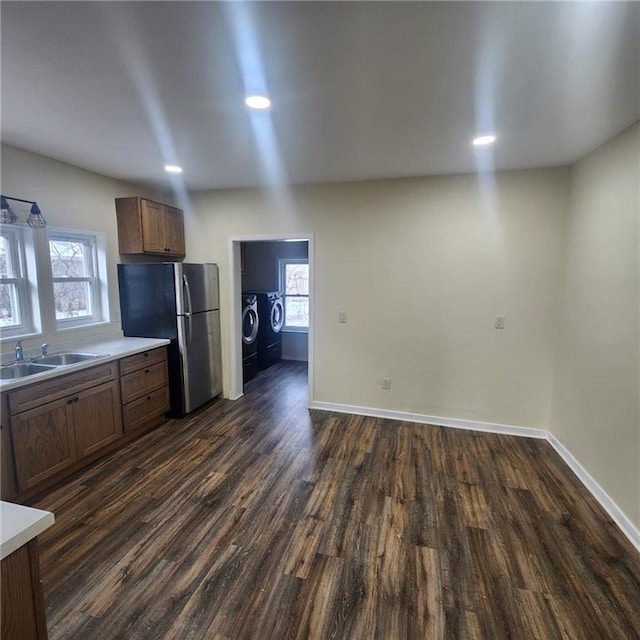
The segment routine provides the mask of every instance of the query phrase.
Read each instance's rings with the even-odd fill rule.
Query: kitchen
[[[66,152],[29,151],[27,132],[3,132],[1,193],[37,201],[51,228],[93,231],[104,237],[109,318],[97,325],[61,332],[44,312],[39,336],[22,340],[27,352],[37,352],[44,341],[56,348],[83,349],[121,337],[116,265],[125,259],[119,252],[114,200],[121,197],[143,196],[184,210],[186,262],[219,264],[223,399],[240,420],[238,374],[240,367],[239,338],[240,242],[254,238],[308,238],[314,300],[309,347],[309,398],[301,398],[301,381],[290,372],[296,406],[304,405],[306,418],[292,426],[295,447],[321,440],[324,453],[347,415],[515,433],[559,442],[580,478],[592,477],[591,489],[631,539],[638,527],[638,438],[634,404],[638,360],[629,361],[637,340],[637,274],[631,270],[638,248],[629,244],[637,227],[634,153],[638,138],[637,112],[631,109],[605,137],[589,139],[572,159],[495,172],[493,194],[478,182],[471,150],[469,169],[438,175],[427,166],[413,175],[370,167],[370,175],[301,182],[285,190],[257,188],[241,183],[242,168],[216,188],[197,187],[184,192],[182,181],[172,176],[162,186],[112,170],[108,178],[98,164],[82,163]],[[189,417],[182,423],[169,422],[128,445],[136,461],[129,473],[140,478],[149,467],[140,448],[143,443],[160,447],[194,425],[203,446],[185,450],[185,463],[211,453],[220,465],[198,480],[220,499],[232,494],[238,469],[256,468],[257,482],[273,487],[276,502],[286,481],[317,483],[310,468],[304,481],[294,473],[301,459],[287,459],[293,475],[268,474],[269,435],[259,441],[260,415],[276,410],[278,401],[253,409],[253,431],[242,431],[220,407],[215,415],[220,431],[208,432]],[[15,111],[30,77],[7,76],[13,47],[32,70],[27,44],[20,44],[20,8],[3,6],[3,84],[3,128]],[[50,496],[57,522],[70,522],[81,514],[73,496],[86,495],[93,484],[102,499],[127,475],[126,466],[118,466],[111,484],[104,462]],[[311,2],[315,22],[332,29],[338,44],[323,57],[308,22],[301,29],[325,69],[341,67],[333,57],[350,50],[343,39],[359,15],[355,6],[326,8]],[[282,594],[313,593],[308,581],[340,575],[337,549],[323,533],[325,552],[313,557],[310,574],[298,568],[277,579]],[[236,494],[218,521],[222,562],[240,562],[243,546],[225,545],[237,509],[245,509],[245,528],[238,540],[259,532],[246,509],[256,507],[258,493]],[[44,65],[55,80],[73,69],[87,82],[82,62],[93,50],[82,34],[72,31],[76,50],[60,67]],[[157,504],[172,504],[164,471],[178,468],[179,460],[162,447],[164,466],[149,476],[164,484],[145,489]],[[124,610],[99,599],[79,605],[76,613],[96,634],[102,610]],[[619,37],[638,15],[631,3],[619,3],[609,35]],[[609,324],[582,296],[588,290],[616,320],[616,334],[607,333],[607,345],[594,338]],[[67,112],[76,118],[59,124],[69,140],[90,136],[75,106]],[[137,584],[145,586],[178,556],[172,545],[157,567],[145,558],[149,570]],[[361,435],[363,448],[375,436],[355,417],[345,428]],[[589,207],[605,200],[610,224],[596,224]],[[256,606],[277,606],[278,595],[268,590],[250,601]],[[375,39],[362,43],[385,79],[385,57],[373,53]],[[443,28],[456,9],[435,8],[434,21]],[[46,556],[42,562],[61,578],[64,560]],[[67,7],[44,15],[59,32]],[[592,46],[602,62],[613,45],[605,38]],[[140,62],[132,38],[117,50]],[[531,5],[532,19],[542,20],[553,8]],[[574,27],[589,21],[587,9],[578,3]],[[251,124],[242,124],[237,139],[252,142]],[[90,519],[81,520],[73,541],[90,532]],[[411,16],[400,13],[411,42],[421,41],[408,25]],[[2,354],[11,356],[16,339],[2,340]],[[261,168],[255,159],[245,157],[246,175]],[[235,456],[229,437],[258,448],[241,447]],[[632,70],[634,61],[621,42],[621,57]],[[274,426],[273,442],[281,444],[283,425]],[[299,4],[283,22],[301,20]],[[236,575],[233,597],[240,598],[242,578]],[[216,537],[200,539],[213,555]],[[343,152],[347,157],[364,142],[361,137]],[[104,94],[93,83],[85,99]],[[133,518],[126,525],[132,537],[140,523]],[[509,24],[508,15],[496,14],[495,25]],[[594,114],[606,112],[590,93]],[[38,17],[28,13],[30,30],[38,29]],[[505,330],[493,327],[497,316],[505,316]],[[355,68],[369,68],[354,50]],[[448,143],[437,138],[434,146],[446,154]],[[242,106],[236,118],[253,122]],[[219,623],[234,637],[231,619]],[[150,27],[161,21],[161,13],[150,16]],[[248,558],[241,566],[255,568],[256,558]],[[364,6],[362,20],[376,21]],[[410,119],[408,113],[399,112],[396,123]],[[89,567],[96,558],[79,553]],[[97,132],[103,125],[99,119],[90,124]],[[20,109],[36,109],[36,105],[22,102]],[[364,117],[364,138],[372,137]],[[323,154],[323,140],[317,140],[318,155]],[[198,541],[196,517],[190,524]],[[590,85],[604,89],[605,79]],[[542,119],[550,127],[560,120]],[[400,134],[401,147],[411,141]]]

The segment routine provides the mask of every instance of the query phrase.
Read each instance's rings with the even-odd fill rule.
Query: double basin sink
[[[39,357],[34,359],[3,365],[0,368],[0,380],[10,380],[17,379],[54,369],[58,367],[70,365],[102,357],[105,354],[98,354],[71,352],[62,353]]]

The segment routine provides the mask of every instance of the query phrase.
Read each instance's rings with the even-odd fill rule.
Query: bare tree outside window
[[[76,318],[86,318],[94,315],[96,283],[95,270],[95,245],[90,238],[75,238],[52,235],[49,242],[56,320],[66,320]]]
[[[27,319],[23,317],[26,311],[26,284],[22,266],[22,261],[20,249],[20,239],[17,232],[3,229],[0,235],[0,327],[7,329],[20,328]]]
[[[285,328],[296,329],[307,329],[309,325],[309,266],[307,261],[293,261],[281,260],[281,274],[283,287],[285,314]]]

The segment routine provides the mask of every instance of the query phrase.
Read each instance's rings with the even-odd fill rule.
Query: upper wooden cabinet
[[[185,248],[183,214],[181,210],[170,206],[140,197],[115,198],[118,230],[119,250],[120,254],[147,254],[160,255],[183,258],[185,254]]]

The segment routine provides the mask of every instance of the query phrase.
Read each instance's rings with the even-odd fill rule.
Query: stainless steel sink
[[[102,357],[101,354],[80,353],[74,352],[67,352],[38,358],[37,363],[41,364],[57,366],[61,366],[73,364]]]
[[[51,364],[44,364],[28,362],[25,363],[19,363],[3,366],[0,369],[0,379],[5,380],[10,380],[20,378],[56,368]]]

